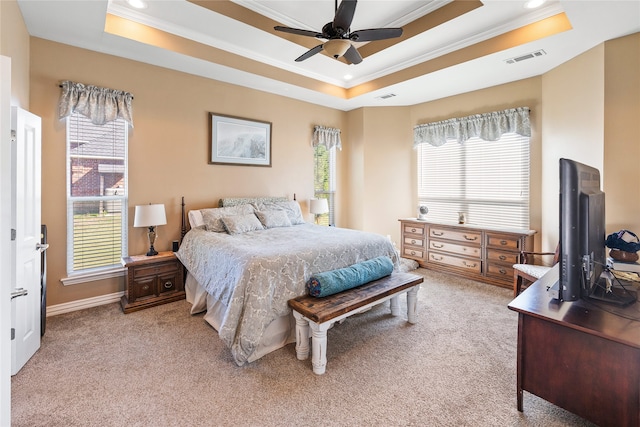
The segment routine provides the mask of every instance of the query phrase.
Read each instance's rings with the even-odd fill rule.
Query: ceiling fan
[[[336,59],[342,56],[351,64],[358,64],[362,62],[362,58],[357,49],[351,42],[367,42],[395,38],[401,36],[403,31],[402,28],[380,28],[360,30],[351,32],[350,28],[355,12],[357,0],[342,0],[339,7],[336,0],[336,12],[333,21],[324,25],[321,32],[293,28],[281,26],[274,26],[275,30],[299,35],[313,37],[327,40],[326,42],[311,49],[299,57],[294,60],[297,62],[301,62],[318,53],[323,50]]]

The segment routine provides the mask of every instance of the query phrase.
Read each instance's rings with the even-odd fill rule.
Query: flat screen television
[[[636,300],[636,295],[623,288],[613,287],[610,279],[611,275],[602,273],[607,271],[606,266],[605,194],[600,187],[600,174],[598,169],[573,160],[560,158],[560,200],[559,204],[560,220],[560,274],[558,292],[558,298],[565,301],[573,301],[583,298],[590,298],[622,305],[630,304]]]

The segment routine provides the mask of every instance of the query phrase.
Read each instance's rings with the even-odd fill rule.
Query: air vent
[[[516,57],[505,60],[506,64],[512,64],[520,62],[526,60],[546,55],[546,52],[543,50],[537,50],[537,51],[529,53]]]
[[[396,96],[396,94],[390,93],[388,94],[383,95],[376,97],[375,98],[375,99],[379,99],[383,100],[391,98]]]

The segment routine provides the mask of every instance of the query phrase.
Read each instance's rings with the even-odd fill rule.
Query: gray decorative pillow
[[[258,219],[255,214],[251,213],[251,214],[228,216],[230,217],[222,217],[221,220],[227,232],[232,235],[244,233],[250,231],[258,230],[262,230],[263,228],[262,224]]]
[[[219,208],[201,209],[200,211],[203,217],[203,221],[206,226],[207,231],[216,232],[227,232],[220,218],[236,215],[243,215],[252,214],[256,211],[252,204],[245,204],[236,206]]]
[[[288,227],[292,225],[287,212],[283,210],[277,211],[260,211],[256,212],[256,215],[262,224],[265,228],[284,227]]]
[[[299,203],[294,200],[289,201],[270,201],[260,202],[255,204],[257,211],[285,211],[287,214],[292,225],[302,224],[305,223],[302,214]]]

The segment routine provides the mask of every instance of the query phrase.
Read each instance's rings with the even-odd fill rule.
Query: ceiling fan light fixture
[[[324,43],[323,47],[326,52],[331,56],[336,59],[344,55],[346,51],[350,48],[351,44],[348,40],[342,39],[333,39]]]

